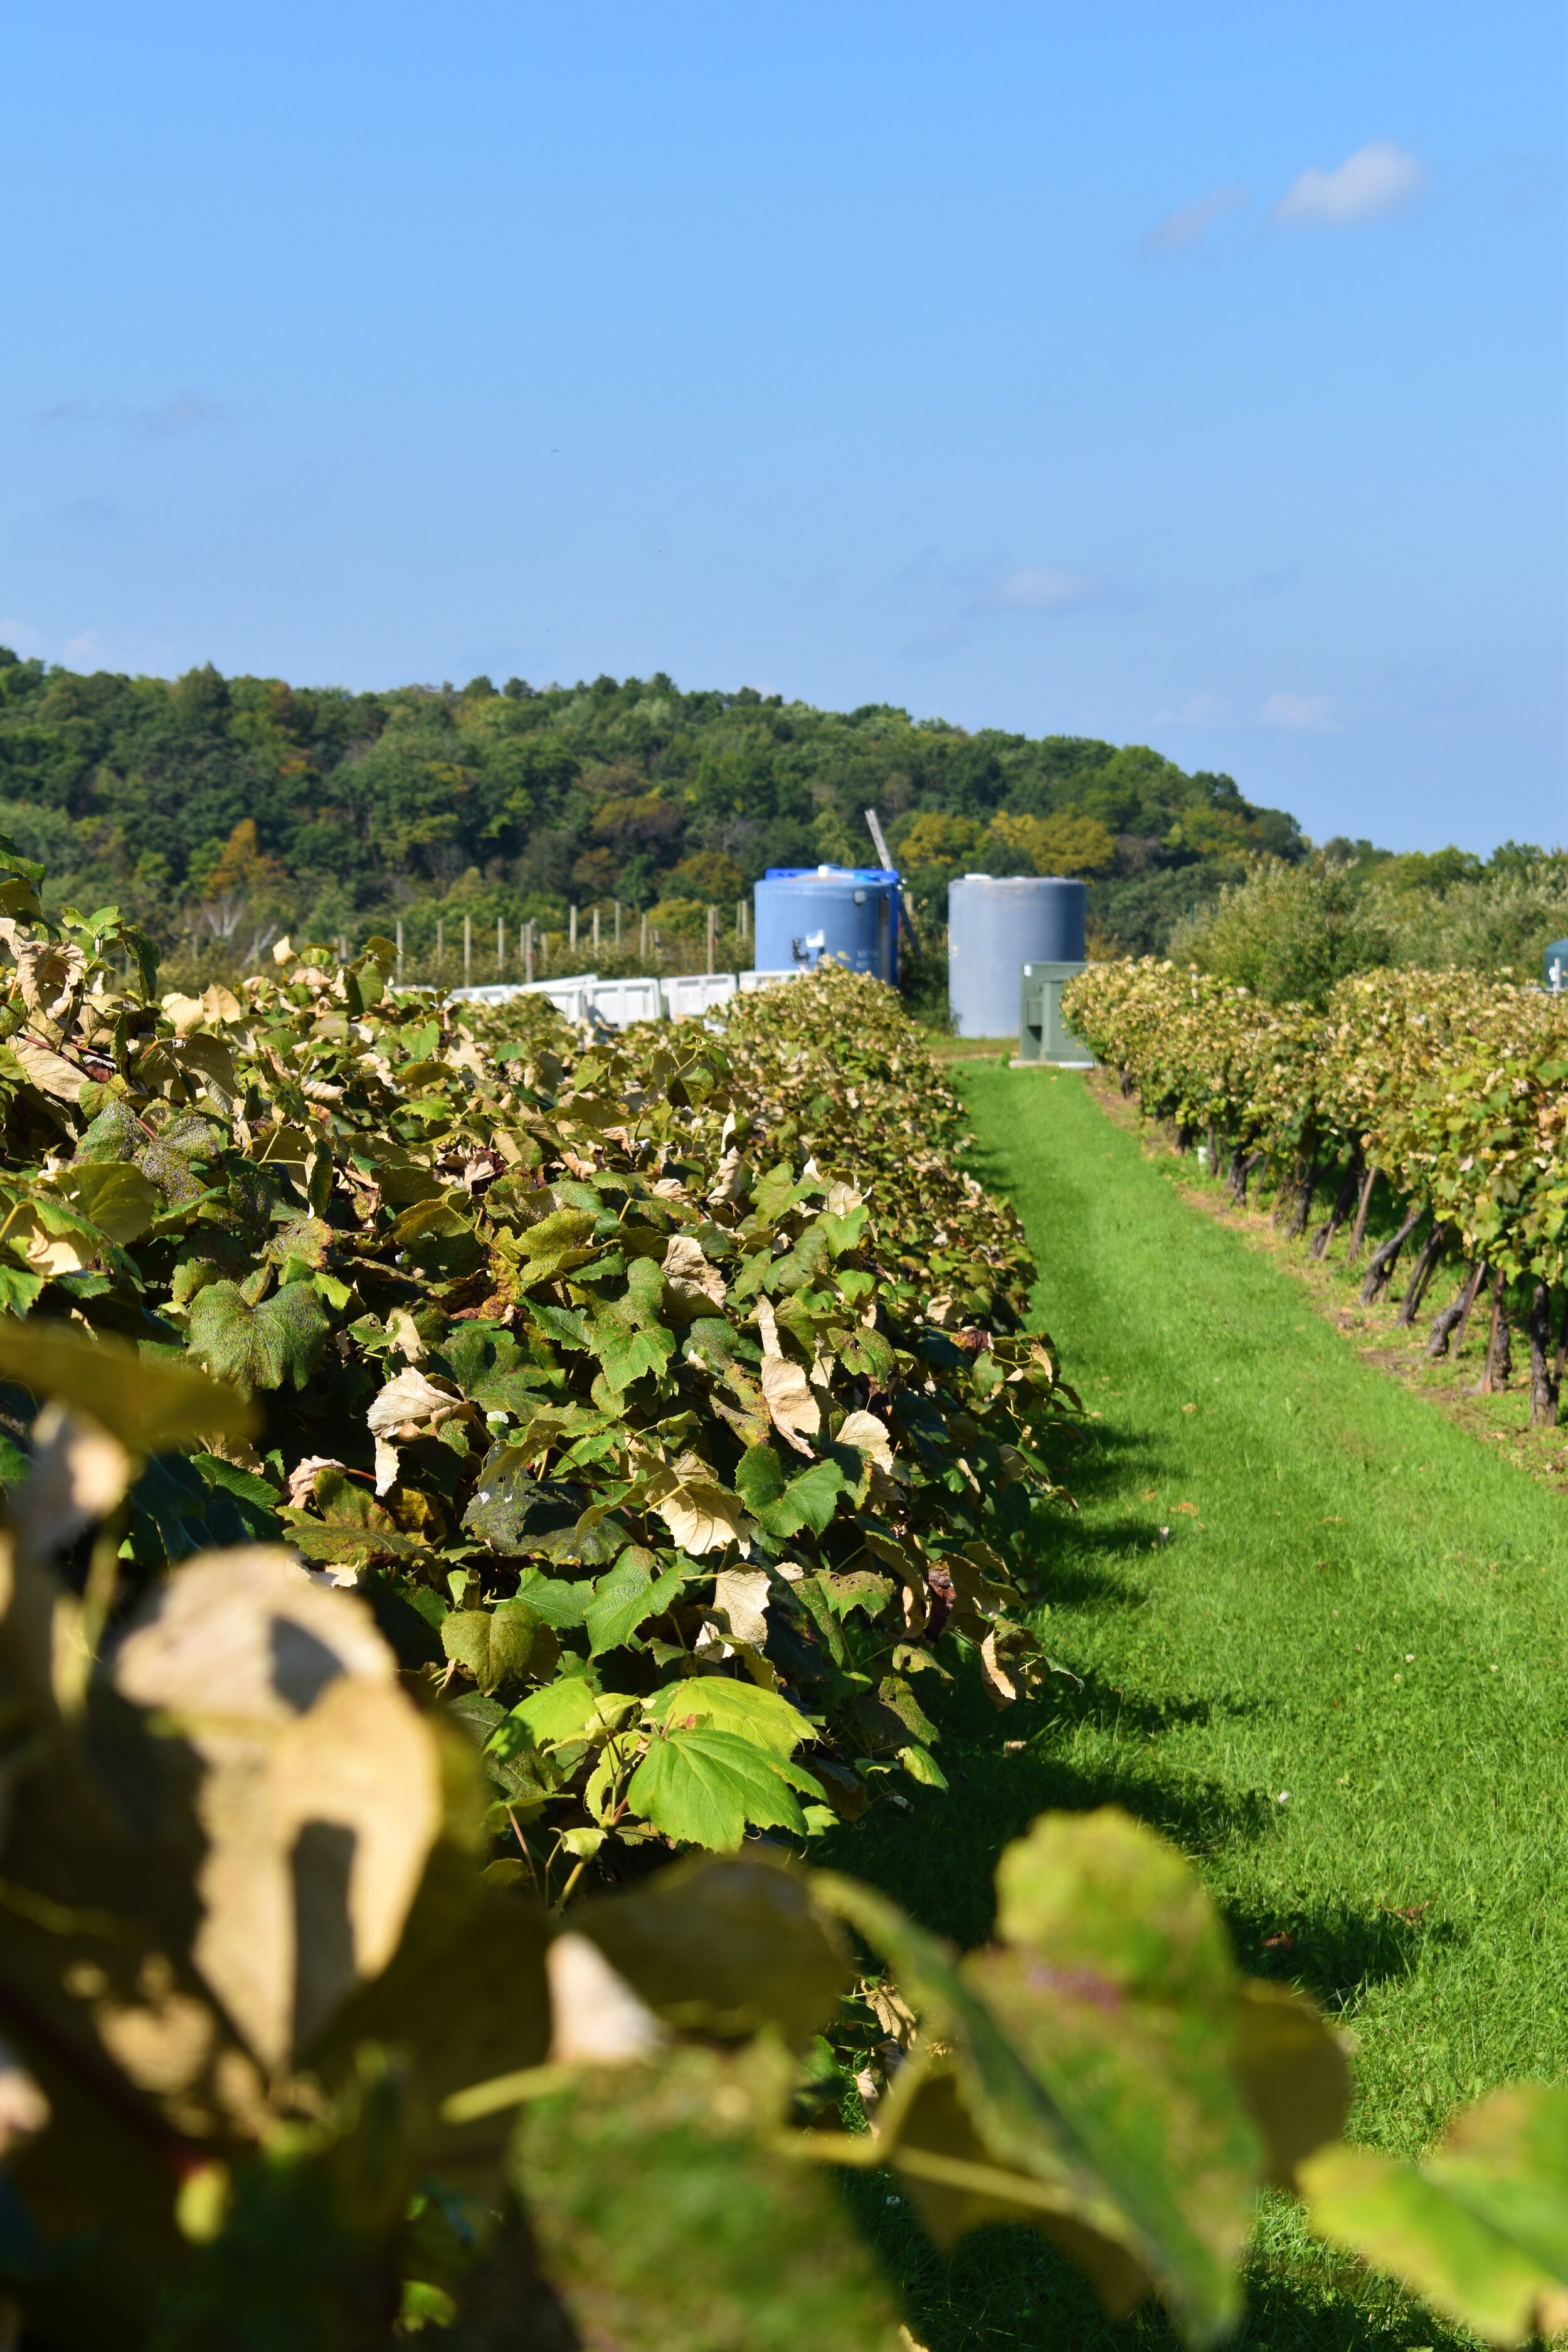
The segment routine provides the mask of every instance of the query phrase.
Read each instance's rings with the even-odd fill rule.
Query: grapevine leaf
[[[770,1534],[784,1539],[805,1528],[820,1534],[830,1523],[845,1482],[838,1467],[831,1459],[818,1462],[786,1484],[772,1446],[761,1445],[746,1449],[736,1471],[737,1489],[754,1517]]]
[[[63,1171],[59,1187],[75,1206],[114,1242],[124,1246],[142,1237],[163,1205],[158,1192],[140,1169],[125,1161],[89,1160]]]
[[[649,1565],[653,1556],[636,1547],[624,1553],[610,1571],[598,1580],[582,1620],[589,1635],[591,1656],[622,1646],[647,1619],[661,1615],[678,1595],[689,1572],[678,1566],[654,1577]]]
[[[648,1701],[645,1711],[649,1720],[665,1725],[704,1723],[750,1739],[785,1758],[814,1735],[812,1722],[777,1692],[723,1675],[694,1675],[667,1686]]]
[[[311,1375],[331,1325],[310,1284],[291,1283],[257,1307],[247,1301],[239,1286],[228,1280],[209,1284],[192,1301],[189,1324],[190,1348],[217,1378],[228,1381],[247,1398],[258,1389],[279,1389],[288,1380],[296,1390],[303,1389]]]
[[[550,1672],[559,1652],[554,1633],[524,1601],[500,1602],[495,1610],[455,1610],[441,1622],[440,1635],[445,1656],[472,1675],[482,1692],[489,1694],[504,1683]]]
[[[832,2182],[817,2168],[794,2163],[772,2146],[784,2079],[760,2051],[736,2055],[688,2047],[648,2067],[605,2070],[528,2110],[520,2155],[542,2268],[565,2300],[578,2341],[638,2352],[667,2352],[667,2347],[745,2346],[749,2352],[898,2352],[904,2341],[886,2282]]]
[[[1333,2145],[1307,2158],[1298,2168],[1312,2227],[1382,2270],[1391,2271],[1436,2309],[1496,2343],[1514,2345],[1536,2335],[1552,2335],[1568,2323],[1568,2092],[1519,2084],[1498,2090],[1460,2114],[1439,2147],[1419,2166],[1364,2149]]]
[[[804,1837],[805,1819],[781,1768],[783,1760],[743,1737],[701,1725],[690,1728],[681,1725],[654,1741],[627,1785],[627,1805],[666,1836],[718,1852],[732,1852],[741,1845],[747,1826],[784,1828]],[[809,1775],[798,1774],[809,1795],[822,1796]]]

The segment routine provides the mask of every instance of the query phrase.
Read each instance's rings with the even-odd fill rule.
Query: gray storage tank
[[[758,971],[778,971],[813,968],[824,958],[837,959],[853,971],[868,973],[896,986],[899,973],[899,876],[891,869],[839,867],[825,865],[813,868],[770,868],[754,889],[755,961]]]
[[[971,873],[949,885],[949,997],[955,1032],[961,1036],[1006,1038],[1018,1034],[1021,974],[1025,963],[1082,963],[1086,956],[1087,886],[1079,880],[1052,877],[996,877]]]

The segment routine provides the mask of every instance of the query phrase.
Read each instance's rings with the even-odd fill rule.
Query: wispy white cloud
[[[44,638],[25,621],[13,617],[0,617],[0,644],[25,656],[37,656],[44,651]]]
[[[1057,567],[1024,567],[1005,576],[978,600],[973,609],[982,613],[1018,610],[1037,611],[1061,611],[1104,600],[1109,593],[1108,583],[1100,577]]]
[[[1300,731],[1321,730],[1329,727],[1332,719],[1332,704],[1326,696],[1303,696],[1283,691],[1268,697],[1262,706],[1261,716],[1265,724],[1288,730]]]
[[[141,407],[116,401],[71,399],[60,400],[41,413],[37,421],[48,425],[103,425],[138,432],[149,437],[162,437],[226,421],[223,406],[187,388],[158,407]]]
[[[1408,210],[1426,190],[1428,173],[1419,158],[1390,141],[1368,142],[1331,171],[1313,165],[1302,173],[1276,205],[1273,217],[1281,226],[1344,227],[1363,225]]]
[[[1209,192],[1188,204],[1174,210],[1148,230],[1140,242],[1140,249],[1145,256],[1157,257],[1187,250],[1199,244],[1211,227],[1228,213],[1244,208],[1251,202],[1251,192],[1245,184],[1233,184]]]
[[[1204,692],[1192,696],[1178,708],[1158,710],[1153,713],[1153,724],[1200,728],[1218,725],[1227,717],[1228,707],[1223,698],[1212,692]]]

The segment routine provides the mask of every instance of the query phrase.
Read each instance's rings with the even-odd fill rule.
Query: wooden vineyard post
[[[504,919],[498,917],[496,929],[496,969],[498,982],[504,978]]]
[[[578,943],[578,907],[574,902],[569,908],[569,950],[574,961]]]
[[[471,984],[472,946],[472,929],[471,916],[464,915],[463,966],[465,988]]]
[[[710,904],[706,909],[706,969],[710,977],[714,973],[716,966],[716,949],[718,917],[718,908]]]

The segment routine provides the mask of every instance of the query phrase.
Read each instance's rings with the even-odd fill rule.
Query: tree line
[[[401,919],[416,958],[446,929],[564,925],[570,905],[654,911],[668,933],[700,936],[706,905],[731,906],[771,865],[868,862],[864,809],[876,805],[929,923],[944,921],[946,881],[966,868],[1083,874],[1097,930],[1110,950],[1151,950],[1265,855],[1296,864],[1309,849],[1292,816],[1249,803],[1228,776],[1184,771],[1152,750],[1080,738],[966,730],[879,703],[840,714],[756,692],[682,691],[665,675],[538,688],[519,678],[357,693],[196,668],[174,680],[56,668],[0,648],[0,830],[48,867],[53,899],[87,908],[113,899],[169,952],[203,945],[241,961],[273,933],[360,940]]]

